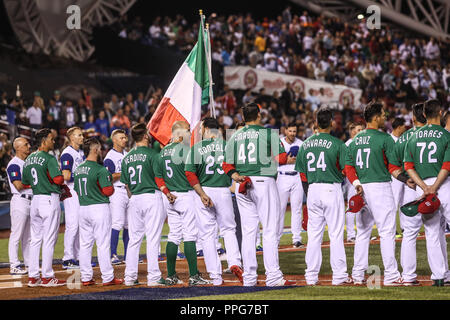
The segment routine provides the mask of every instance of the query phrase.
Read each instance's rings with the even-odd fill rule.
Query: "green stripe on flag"
[[[185,61],[190,69],[194,72],[195,76],[195,80],[202,89],[202,101],[201,105],[205,105],[209,103],[209,73],[207,59],[207,54],[205,50],[204,37],[205,35],[202,29],[202,24],[200,24],[197,44],[194,47]]]

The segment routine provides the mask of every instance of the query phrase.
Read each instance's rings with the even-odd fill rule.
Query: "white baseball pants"
[[[11,229],[8,246],[9,261],[11,267],[17,267],[20,263],[18,255],[19,245],[20,241],[22,244],[22,254],[24,261],[24,263],[27,267],[29,263],[29,251],[31,238],[30,223],[30,213],[31,201],[22,197],[18,194],[14,194],[11,200],[10,205]]]
[[[128,229],[128,215],[127,213],[129,200],[127,191],[125,187],[115,187],[115,192],[109,198],[110,202],[109,207],[110,205],[110,209],[112,220],[112,228],[119,231],[124,228]]]
[[[343,197],[342,188],[340,183],[329,184],[321,183],[314,183],[309,186],[307,199],[308,217],[308,224],[307,228],[308,238],[308,243],[306,251],[305,259],[307,267],[305,273],[305,277],[307,284],[314,284],[318,281],[318,277],[322,262],[322,255],[321,248],[325,226],[328,225],[328,232],[330,240],[330,262],[333,274],[332,279],[332,285],[340,284],[348,278],[345,249],[343,240],[344,234],[345,206]]]
[[[450,196],[448,196],[450,193],[450,177],[448,177],[444,183],[440,187],[437,194],[441,202],[441,207],[440,209],[442,213],[442,220],[443,228],[441,231],[441,247],[444,257],[445,265],[446,269],[445,278],[446,281],[450,281],[450,273],[448,265],[447,242],[445,232],[445,224],[450,224]]]
[[[355,222],[356,216],[359,212],[356,213],[352,212],[346,212],[346,223],[347,241],[351,239],[352,238],[356,238]],[[347,178],[345,180],[345,186],[347,189],[347,200],[348,202],[352,196],[356,195],[356,191],[353,185],[349,182]]]
[[[68,198],[63,201],[64,205],[65,226],[64,241],[64,253],[63,260],[79,260],[79,247],[80,242],[79,239],[79,202],[78,195],[73,188],[69,186],[72,197]]]
[[[257,232],[259,232],[259,222],[261,222],[263,229],[263,246],[264,250],[263,257],[264,265],[266,272],[266,286],[272,286],[277,284],[284,278],[279,266],[278,245],[279,215],[280,201],[275,179],[270,177],[250,176],[252,183],[252,187],[248,190],[246,196],[240,193],[236,193],[236,197],[241,218],[242,234],[242,252],[244,272],[243,274],[244,282],[244,286],[255,286],[257,283],[257,268],[256,249],[255,245]],[[239,190],[239,183],[235,187]]]
[[[398,211],[400,206],[402,205],[405,191],[405,186],[407,187],[404,183],[392,177],[392,183],[391,183],[394,199],[396,211]],[[403,231],[404,227],[403,225],[405,216],[403,214],[399,214],[400,227]]]
[[[416,252],[416,240],[422,225],[422,218],[420,213],[413,217],[406,216],[400,211],[398,216],[402,216],[399,221],[403,221],[403,235],[402,239],[400,260],[402,268],[402,277],[405,282],[412,282],[417,279],[416,268],[417,263]],[[417,192],[406,185],[404,185],[404,191],[403,202],[399,204],[401,206],[417,199]]]
[[[138,279],[138,270],[139,252],[144,236],[146,237],[147,273],[147,283],[156,282],[161,279],[161,273],[158,260],[159,248],[160,240],[165,217],[161,195],[161,192],[157,191],[154,194],[150,193],[131,196],[129,204],[129,211],[128,221],[130,238],[128,244],[126,260],[125,277],[125,281],[130,282],[134,281]]]
[[[97,255],[101,273],[102,275],[102,282],[105,283],[112,281],[114,277],[114,270],[110,258],[111,221],[111,214],[109,204],[94,204],[96,205],[80,206],[79,214],[80,252],[80,263],[81,281],[90,281],[93,277],[93,271],[91,263],[93,246],[95,241],[97,248]]]
[[[198,233],[196,225],[194,202],[194,191],[192,190],[188,192],[170,192],[177,197],[173,204],[168,203],[167,208],[168,222],[170,230],[168,236],[168,241],[180,246],[181,241],[197,241],[197,237]]]
[[[280,198],[280,219],[278,234],[278,241],[279,243],[283,234],[285,215],[288,201],[290,198],[291,214],[291,223],[292,243],[294,243],[301,240],[301,233],[302,229],[301,225],[302,217],[302,210],[303,196],[304,194],[301,180],[298,174],[292,176],[288,175],[279,174],[276,183]]]
[[[381,183],[369,183],[363,184],[364,193],[364,197],[367,209],[361,211],[356,217],[357,233],[354,252],[354,264],[352,272],[353,279],[360,281],[364,279],[364,274],[368,267],[368,255],[370,239],[374,223],[377,226],[380,237],[380,248],[385,271],[384,272],[384,285],[396,281],[400,276],[395,255],[396,214],[396,210],[391,186],[391,182],[383,182]]]
[[[42,246],[42,277],[47,278],[54,278],[54,272],[52,266],[54,250],[58,235],[58,230],[60,222],[60,217],[61,211],[60,207],[59,194],[53,193],[50,195],[34,195],[31,204],[30,217],[31,235],[31,239],[29,257],[29,277],[34,278],[39,278],[39,263],[41,244]]]
[[[196,212],[197,227],[199,232],[199,236],[202,240],[202,245],[206,267],[211,279],[216,280],[222,279],[222,266],[217,251],[216,243],[217,233],[216,225],[218,226],[221,234],[224,239],[224,242],[227,253],[227,258],[228,266],[236,265],[241,267],[241,257],[236,236],[236,225],[234,217],[234,213],[231,195],[229,188],[202,187],[204,191],[211,199],[214,205],[212,208],[205,207],[198,195],[194,195]]]

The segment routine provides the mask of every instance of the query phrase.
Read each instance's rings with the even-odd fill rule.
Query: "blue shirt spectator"
[[[104,136],[109,137],[110,133],[109,122],[107,118],[105,117],[105,113],[103,110],[99,112],[99,118],[95,121],[95,125],[96,131],[97,132]]]

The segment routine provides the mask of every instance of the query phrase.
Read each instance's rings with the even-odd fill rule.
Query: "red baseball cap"
[[[426,196],[425,200],[420,203],[418,207],[418,212],[422,214],[431,214],[435,212],[435,211],[439,209],[441,203],[440,201],[435,194],[430,194]]]
[[[351,197],[348,203],[348,207],[347,212],[349,212],[356,213],[360,211],[365,204],[364,199],[359,195],[353,195],[355,196]]]

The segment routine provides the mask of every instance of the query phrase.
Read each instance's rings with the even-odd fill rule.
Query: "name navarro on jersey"
[[[418,138],[441,138],[443,134],[444,133],[438,130],[428,130],[424,129],[426,130],[420,130],[414,133],[417,139]]]
[[[135,154],[127,155],[124,159],[125,164],[127,164],[127,165],[131,162],[136,162],[138,161],[145,162],[146,160],[147,155],[139,153],[140,154]]]
[[[235,140],[236,141],[244,140],[249,139],[257,139],[259,136],[259,132],[254,130],[249,130],[245,132],[241,132],[236,135]]]
[[[202,155],[212,152],[223,152],[223,144],[219,143],[215,143],[217,144],[212,144],[198,148],[198,152]]]
[[[74,175],[74,176],[81,175],[83,174],[88,175],[91,168],[89,167],[79,167],[75,170]]]
[[[26,160],[24,165],[27,166],[33,164],[37,164],[41,166],[43,165],[46,159],[41,157],[36,156],[32,156],[27,159]]]
[[[333,142],[326,139],[312,139],[305,141],[302,145],[302,146],[305,150],[312,147],[322,147],[328,149],[332,146]]]

